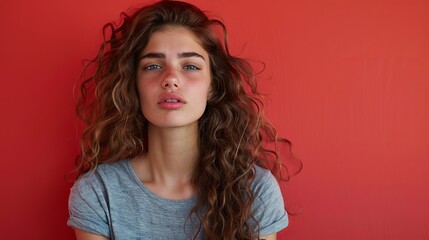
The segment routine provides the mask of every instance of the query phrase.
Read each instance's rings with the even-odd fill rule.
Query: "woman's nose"
[[[177,88],[179,87],[180,79],[179,73],[175,70],[173,69],[169,69],[166,73],[166,74],[162,82],[162,87],[165,88]]]

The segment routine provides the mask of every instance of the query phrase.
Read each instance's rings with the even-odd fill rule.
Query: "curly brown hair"
[[[89,66],[93,66],[92,74],[84,78],[77,107],[78,116],[82,119],[86,126],[81,138],[81,151],[76,162],[79,175],[91,169],[95,169],[98,164],[118,161],[122,159],[135,157],[144,153],[147,149],[147,123],[141,111],[136,81],[137,66],[140,52],[144,49],[153,33],[168,25],[182,26],[192,31],[200,40],[202,46],[209,55],[212,81],[211,85],[212,95],[199,122],[199,159],[192,181],[196,191],[197,202],[191,213],[200,219],[200,229],[189,238],[194,238],[202,229],[208,239],[259,239],[258,221],[252,216],[252,205],[255,198],[251,190],[251,185],[255,175],[255,165],[270,169],[279,179],[287,180],[290,174],[280,160],[277,151],[277,143],[284,142],[289,149],[290,141],[278,137],[275,128],[264,119],[262,96],[258,91],[253,69],[247,60],[232,56],[229,52],[225,25],[220,20],[208,18],[206,14],[192,4],[176,1],[161,1],[141,8],[129,15],[122,12],[120,24],[108,23],[103,27],[104,41],[99,50],[97,57],[89,62],[83,70],[85,76]],[[275,148],[269,148],[268,143],[274,143]],[[219,26],[223,36],[214,28]]]

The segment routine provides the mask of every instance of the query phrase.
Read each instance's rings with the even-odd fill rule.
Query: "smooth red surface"
[[[284,196],[289,208],[298,209],[302,205],[302,214],[291,218],[290,226],[278,236],[282,239],[429,239],[429,3],[425,1],[345,1],[341,0],[267,1],[224,0],[208,1],[191,1],[202,8],[223,17],[228,27],[232,52],[244,57],[265,62],[266,68],[260,82],[262,90],[269,94],[267,113],[282,135],[293,141],[295,152],[305,164],[304,171],[284,187]],[[14,0],[0,2],[0,61],[1,77],[0,100],[1,107],[0,144],[2,155],[2,172],[0,176],[0,234],[2,239],[73,239],[73,231],[66,226],[68,190],[71,185],[62,178],[73,166],[74,157],[78,151],[77,122],[74,111],[73,87],[80,74],[82,59],[94,56],[101,41],[101,28],[104,23],[118,18],[120,12],[132,5],[146,3],[139,1],[92,0],[58,1],[49,0],[35,1]]]

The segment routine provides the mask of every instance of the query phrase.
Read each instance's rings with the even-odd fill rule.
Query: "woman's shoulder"
[[[70,191],[69,200],[69,210],[70,216],[68,220],[68,225],[78,229],[93,233],[100,234],[109,238],[111,233],[109,229],[110,219],[110,202],[116,200],[108,197],[112,195],[116,196],[119,191],[120,193],[121,185],[117,184],[120,183],[122,179],[126,179],[127,171],[127,160],[123,160],[113,163],[103,163],[83,174],[76,180]]]
[[[71,190],[78,190],[79,192],[83,191],[87,191],[93,189],[102,189],[106,187],[106,183],[112,184],[113,183],[122,181],[125,178],[129,178],[128,160],[122,160],[112,163],[105,163],[99,164],[96,168],[88,170],[88,171],[80,176],[75,182]]]
[[[278,181],[269,170],[259,166],[255,166],[255,177],[252,185],[252,189],[255,197],[255,201],[253,205],[253,215],[258,221],[260,225],[260,235],[265,236],[279,231],[285,228],[288,224],[288,218],[287,213],[284,207],[284,203],[282,193]]]
[[[279,185],[277,180],[273,175],[270,170],[267,169],[260,166],[255,165],[254,167],[255,171],[255,177],[252,184],[252,189],[255,195],[258,196],[262,195],[263,193],[274,191],[279,191]]]

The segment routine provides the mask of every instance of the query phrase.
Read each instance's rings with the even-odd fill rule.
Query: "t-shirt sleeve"
[[[108,220],[108,215],[106,210],[106,201],[104,200],[102,188],[100,188],[101,184],[97,181],[96,172],[88,172],[80,177],[75,183],[73,187],[71,188],[69,198],[69,218],[67,222],[68,226],[92,233],[98,234],[110,238],[110,234]]]
[[[284,206],[284,203],[281,191],[279,185],[277,181],[270,171],[263,169],[259,169],[257,175],[260,174],[262,175],[258,177],[258,181],[254,183],[255,191],[255,201],[253,207],[253,214],[255,218],[259,221],[260,231],[260,237],[265,236],[271,234],[276,233],[283,229],[287,227],[288,223],[288,216]]]

